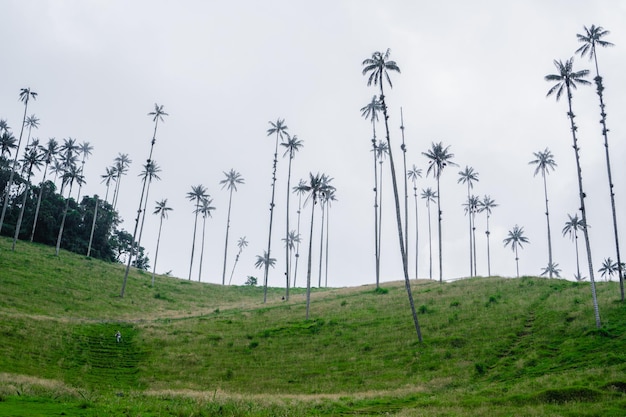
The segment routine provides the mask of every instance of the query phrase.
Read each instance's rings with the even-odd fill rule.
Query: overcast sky
[[[85,167],[83,194],[106,194],[100,177],[119,153],[127,153],[133,161],[128,175],[122,178],[118,207],[125,229],[132,232],[141,188],[138,176],[148,155],[154,124],[148,114],[157,102],[169,113],[158,132],[153,158],[162,169],[160,182],[152,183],[149,206],[166,197],[173,210],[164,224],[157,272],[188,278],[195,205],[185,198],[193,185],[203,184],[208,189],[216,209],[208,223],[202,282],[221,283],[228,196],[218,183],[231,168],[240,172],[245,180],[233,197],[228,268],[233,267],[237,239],[245,235],[250,243],[241,256],[232,284],[242,284],[248,275],[264,276],[253,264],[267,245],[274,137],[265,135],[270,122],[283,117],[291,133],[305,142],[293,162],[293,185],[313,171],[333,176],[338,196],[330,211],[329,286],[348,286],[374,283],[372,127],[358,111],[378,92],[361,74],[362,60],[388,48],[402,72],[392,74],[393,90],[386,89],[392,147],[397,165],[401,162],[400,107],[403,111],[408,163],[426,171],[427,161],[423,154],[436,141],[449,146],[459,167],[446,167],[441,178],[444,280],[469,275],[469,243],[467,219],[462,206],[466,199],[466,186],[457,183],[459,171],[468,164],[480,174],[472,192],[479,196],[490,195],[498,204],[491,217],[492,275],[515,276],[515,254],[501,243],[513,225],[522,226],[530,242],[520,253],[520,273],[538,276],[548,262],[542,177],[533,177],[532,153],[549,147],[558,165],[548,178],[554,259],[569,280],[576,272],[574,243],[560,234],[569,213],[574,215],[579,205],[574,156],[565,102],[545,97],[550,85],[543,76],[557,72],[552,60],[567,60],[579,46],[575,35],[594,23],[612,31],[606,39],[617,45],[597,52],[604,81],[619,226],[622,236],[626,236],[625,128],[624,31],[626,24],[626,3],[618,1],[369,1],[124,1],[2,0],[0,4],[2,52],[0,75],[0,114],[18,134],[24,105],[18,99],[20,88],[29,87],[39,95],[27,112],[40,118],[40,128],[32,134],[44,142],[50,137],[86,140],[95,148]],[[615,259],[607,179],[596,95],[592,86],[576,90],[573,104],[577,119],[594,267],[597,272],[606,256]],[[388,167],[385,163],[381,273],[383,281],[402,279],[401,266]],[[278,263],[270,273],[270,285],[283,285],[287,159],[280,152],[272,252]],[[419,199],[419,277],[428,277],[427,211]],[[487,275],[484,215],[477,217],[478,275]],[[142,243],[153,261],[159,220],[150,210]],[[414,270],[413,200],[410,196],[410,266]],[[438,276],[435,214],[433,210],[434,276]],[[304,286],[306,253],[303,249],[298,284]],[[424,175],[417,188],[435,187],[434,179]],[[575,69],[593,68],[587,59],[575,58]],[[311,206],[305,207],[303,225],[308,225]],[[197,279],[199,255],[196,251],[193,279]],[[308,243],[308,227],[302,227],[303,243]],[[588,277],[586,259],[582,259],[581,269]]]

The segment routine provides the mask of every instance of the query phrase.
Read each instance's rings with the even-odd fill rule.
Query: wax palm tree
[[[379,176],[378,183],[379,187],[378,192],[378,201],[375,208],[378,210],[378,220],[377,245],[378,261],[376,265],[377,271],[376,275],[377,279],[376,284],[376,288],[379,288],[380,266],[380,260],[382,236],[383,200],[383,163],[386,157],[389,153],[389,147],[387,143],[380,140],[373,150],[377,157],[379,165],[378,176]]]
[[[30,146],[26,150],[23,161],[23,165],[26,172],[26,187],[25,187],[21,204],[20,211],[15,229],[14,237],[12,245],[12,249],[14,252],[15,247],[20,231],[26,204],[27,198],[31,191],[30,187],[32,171],[35,166],[38,170],[43,163],[43,154],[39,152],[39,141],[34,139]]]
[[[315,174],[309,173],[309,180],[303,188],[308,193],[307,200],[311,201],[311,217],[309,239],[307,271],[307,281],[306,304],[306,320],[309,320],[310,299],[311,283],[312,261],[312,254],[313,232],[315,207],[321,194],[330,190],[332,178],[329,177],[325,174]]]
[[[597,272],[601,272],[601,276],[605,278],[605,281],[607,281],[607,275],[608,277],[608,281],[611,281],[614,274],[618,273],[619,269],[617,262],[613,261],[610,257],[604,259],[602,266]]]
[[[441,284],[443,281],[442,256],[442,215],[440,193],[440,178],[443,172],[443,170],[447,165],[456,166],[457,164],[452,161],[454,154],[450,153],[449,150],[450,146],[443,147],[442,141],[438,143],[432,143],[431,148],[426,152],[421,153],[429,160],[428,164],[427,175],[431,174],[436,179],[437,187],[436,195],[438,215],[438,234],[439,256],[439,280]]]
[[[226,230],[224,251],[223,268],[222,285],[225,285],[225,279],[227,256],[228,243],[230,223],[232,200],[233,191],[237,191],[237,184],[244,184],[244,180],[241,175],[241,174],[233,169],[228,172],[224,172],[224,174],[227,177],[219,182],[222,184],[222,189],[227,188],[229,192],[229,198]]]
[[[116,175],[114,194],[112,200],[112,204],[114,210],[116,208],[119,195],[120,186],[121,182],[121,177],[126,174],[130,165],[132,161],[127,154],[119,153],[117,157],[114,160],[114,164]]]
[[[561,269],[557,267],[559,266],[558,264],[550,263],[546,266],[546,267],[542,269],[541,276],[548,275],[551,277],[554,276],[558,278],[560,277],[560,275]]]
[[[295,156],[296,152],[298,152],[303,145],[303,141],[299,139],[296,135],[291,136],[287,134],[287,140],[280,144],[286,149],[282,157],[289,156],[287,186],[286,209],[286,239],[289,239],[290,223],[290,197],[291,189],[290,182],[291,178],[292,162]],[[286,252],[286,269],[285,273],[286,281],[286,293],[285,298],[289,301],[289,291],[291,272],[291,252],[294,248],[287,244],[285,248]]]
[[[564,227],[562,231],[564,237],[568,233],[570,237],[575,243],[576,263],[577,272],[575,276],[577,280],[581,280],[578,243],[578,231],[584,230],[585,226],[581,219],[580,219],[576,213],[574,216],[568,214],[568,222],[567,220]]]
[[[155,277],[155,273],[157,264],[160,242],[163,220],[168,218],[168,213],[173,210],[167,203],[167,199],[163,199],[156,202],[156,206],[154,208],[153,214],[159,215],[160,222],[159,223],[159,228],[156,247],[152,277],[152,286],[154,286]]]
[[[276,134],[274,158],[273,161],[272,186],[272,190],[270,206],[270,215],[268,239],[267,251],[266,252],[269,260],[271,253],[271,239],[272,233],[275,193],[276,176],[278,157],[278,148],[279,140],[283,139],[287,133],[288,128],[284,123],[284,119],[277,119],[276,123],[269,121],[271,126],[267,131],[267,137]],[[264,303],[266,302],[267,296],[267,289],[269,270],[269,263],[266,263],[264,270]]]
[[[91,228],[90,235],[87,252],[86,257],[90,257],[91,250],[93,241],[93,238],[95,230],[97,217],[98,213],[98,209],[100,204],[100,200],[98,195],[97,194],[93,196],[95,197],[94,211],[93,215]]]
[[[417,168],[415,164],[413,164],[412,169],[407,172],[407,176],[412,182],[414,194],[415,212],[415,246],[416,250],[415,255],[415,279],[418,279],[418,265],[419,243],[418,236],[419,238],[418,221],[418,205],[417,182],[417,177],[421,178],[422,174],[422,170]],[[407,219],[407,225],[408,223],[408,217]],[[408,244],[407,249],[408,251]]]
[[[202,200],[211,197],[207,194],[207,190],[202,184],[196,186],[192,186],[192,191],[187,193],[187,198],[195,204],[195,208],[194,211],[195,215],[193,235],[191,253],[190,266],[188,278],[191,281],[191,277],[195,247],[198,214],[200,213],[200,207]]]
[[[73,185],[75,183],[80,184],[85,182],[84,177],[76,165],[72,165],[63,173],[63,181],[65,184],[69,184],[69,189],[63,214],[62,221],[60,227],[56,245],[56,256],[59,256],[60,247],[62,236],[64,231],[64,227],[67,214],[69,207],[69,202]]]
[[[471,220],[470,239],[472,249],[472,253],[469,255],[472,259],[473,269],[473,275],[476,276],[477,274],[477,267],[476,244],[476,239],[475,232],[476,228],[475,223],[475,217],[479,210],[480,199],[475,195],[471,195],[466,203],[463,204],[465,212]]]
[[[433,191],[430,187],[427,188],[422,190],[421,198],[425,200],[427,209],[428,221],[429,248],[429,279],[433,280],[432,279],[432,244],[431,221],[431,215],[430,204],[436,201],[437,193]]]
[[[89,142],[85,141],[79,145],[79,149],[78,150],[81,155],[82,155],[81,164],[81,172],[84,176],[84,168],[86,161],[87,157],[91,155],[94,148],[93,147]],[[79,185],[78,193],[76,201],[80,201],[80,197],[82,185],[80,187]]]
[[[55,138],[49,138],[49,139],[45,147],[40,145],[40,149],[44,163],[45,163],[43,175],[42,179],[40,183],[40,189],[38,194],[36,206],[32,228],[30,236],[30,242],[33,242],[37,223],[38,219],[42,196],[48,168],[55,158],[59,150],[59,145]]]
[[[22,88],[20,91],[19,98],[24,104],[24,113],[15,155],[8,182],[7,183],[5,189],[4,201],[2,211],[0,215],[0,232],[3,226],[10,195],[10,190],[18,163],[17,162],[23,134],[24,127],[26,124],[26,116],[29,102],[31,98],[36,100],[37,93],[28,88]]]
[[[336,189],[333,187],[329,187],[323,194],[324,206],[323,204],[322,209],[326,211],[325,218],[325,225],[326,229],[324,262],[325,268],[325,287],[329,286],[328,285],[329,246],[329,239],[330,209],[332,202],[337,201],[336,194]]]
[[[26,118],[25,124],[28,129],[26,144],[26,145],[25,149],[30,147],[32,128],[37,129],[39,128],[40,120],[35,116],[37,115],[33,114],[32,115]]]
[[[382,104],[374,94],[370,103],[360,109],[362,117],[370,120],[372,124],[372,140],[371,138],[374,167],[374,216],[375,220],[374,224],[375,254],[375,273],[377,286],[378,288],[380,277],[380,250],[378,234],[379,232],[378,195],[378,148],[376,138],[376,123],[378,120],[378,113],[382,111]]]
[[[384,83],[383,79],[386,79],[390,87],[393,88],[389,72],[394,71],[400,73],[400,69],[395,61],[390,60],[390,48],[384,53],[377,51],[372,54],[371,58],[365,59],[362,63],[363,67],[362,74],[368,76],[368,86],[372,84],[380,86],[380,101],[382,106],[384,123],[385,123],[386,141],[389,148],[389,157],[396,212],[397,228],[404,273],[405,285],[412,313],[415,328],[419,341],[422,341],[421,332],[414,304],[410,283],[408,268],[406,242],[403,237],[402,218],[400,208],[400,203],[393,156],[391,150],[390,133],[388,123],[388,114],[384,91]]]
[[[244,248],[247,247],[248,243],[245,236],[239,238],[237,245],[238,249],[239,249],[234,262],[229,281],[229,285],[231,285],[233,275],[241,254]]]
[[[139,235],[137,241],[137,247],[141,246],[142,236],[144,228],[145,220],[147,209],[148,200],[147,196],[149,192],[152,180],[156,180],[160,181],[161,179],[158,174],[161,172],[161,169],[153,158],[148,162],[143,166],[144,170],[138,175],[142,178],[142,182],[146,184],[146,198],[144,198],[144,202],[141,215],[141,222],[139,228]]]
[[[263,251],[263,255],[257,255],[256,257],[255,266],[257,269],[261,269],[261,268],[265,269],[270,267],[274,268],[275,267],[276,259],[272,258],[268,255],[267,251]]]
[[[409,248],[408,229],[408,188],[407,173],[406,152],[407,150],[405,142],[405,128],[403,120],[403,110],[400,106],[401,125],[400,126],[402,143],[401,145],[401,149],[403,153],[403,172],[404,194],[404,216],[405,222],[404,227],[405,249],[405,255],[407,259],[407,269],[408,267],[408,252]]]
[[[54,183],[56,187],[56,185],[58,177],[63,175],[64,169],[63,163],[62,163],[58,157],[58,152],[57,154],[57,158],[55,158],[49,168],[50,168],[50,172],[54,174],[53,184]]]
[[[111,166],[106,168],[105,174],[101,175],[102,180],[101,183],[105,183],[106,187],[105,202],[108,202],[108,198],[109,190],[111,182],[116,182],[117,176],[117,171],[115,166]]]
[[[281,239],[284,243],[285,246],[289,246],[289,251],[290,257],[288,261],[291,264],[293,260],[293,252],[295,251],[296,245],[300,243],[301,241],[300,235],[295,231],[297,230],[291,230],[287,235],[286,237]]]
[[[508,237],[503,240],[505,248],[510,245],[515,254],[517,276],[519,279],[519,260],[518,249],[523,249],[523,244],[529,243],[528,237],[524,236],[524,232],[523,227],[520,227],[516,224],[513,229],[508,231]]]
[[[212,201],[210,198],[204,198],[201,203],[200,212],[202,215],[203,220],[202,231],[201,251],[200,258],[198,278],[199,283],[201,281],[201,277],[203,261],[203,256],[205,244],[205,237],[206,221],[207,217],[211,217],[212,216],[211,212],[216,208],[212,206],[211,207]]]
[[[3,131],[0,135],[0,157],[8,159],[11,154],[11,150],[17,148],[16,144],[17,140],[10,131],[6,130],[8,131]]]
[[[572,108],[572,90],[577,88],[578,84],[583,85],[587,85],[591,83],[583,78],[589,74],[588,70],[573,71],[573,58],[571,58],[564,63],[561,61],[553,61],[559,74],[549,74],[544,77],[546,81],[557,82],[548,91],[547,96],[556,94],[557,102],[565,91],[567,93],[568,105],[568,110],[567,114],[570,121],[570,129],[572,133],[573,145],[575,153],[579,191],[581,218],[584,225],[583,232],[586,247],[594,310],[594,314],[597,328],[601,327],[600,317],[597,299],[592,261],[591,249],[587,227],[588,224],[586,216],[585,201],[585,194],[583,190],[582,177],[582,173],[580,163],[579,149],[577,141],[577,127],[574,122],[574,114]]]
[[[299,237],[301,235],[300,230],[300,225],[302,206],[302,198],[307,192],[307,184],[305,180],[301,179],[298,184],[298,185],[293,187],[292,191],[298,195],[297,225],[296,233]],[[297,240],[295,247],[295,265],[293,275],[294,279],[293,282],[293,286],[296,286],[297,273],[298,267],[298,263],[300,256],[299,249],[300,251],[300,240]]]
[[[63,167],[63,174],[71,168],[75,167],[80,170],[77,166],[78,153],[79,147],[76,140],[72,138],[64,139],[59,151],[59,156],[61,160]],[[62,179],[60,193],[62,195],[64,194],[64,190],[69,180],[67,176],[62,175]],[[81,176],[83,176],[81,172]]]
[[[470,204],[470,191],[473,187],[474,182],[479,182],[478,176],[479,174],[472,167],[466,166],[464,170],[463,170],[458,173],[460,177],[457,181],[457,183],[467,184],[467,204]],[[470,272],[470,277],[475,275],[475,266],[473,262],[473,250],[472,231],[473,227],[472,222],[471,210],[468,210],[469,228],[469,238],[470,246],[469,244]]]
[[[491,276],[490,261],[490,236],[489,221],[491,214],[492,209],[498,206],[493,199],[489,195],[485,195],[479,203],[479,212],[486,212],[486,231],[485,231],[487,243],[487,258],[488,272],[488,276]]]
[[[553,155],[547,147],[544,151],[533,152],[535,158],[528,163],[535,166],[534,177],[540,172],[543,180],[545,203],[545,210],[547,225],[548,251],[548,265],[553,264],[552,253],[551,232],[549,216],[549,212],[548,197],[546,176],[551,170],[554,171],[557,164],[556,163]],[[552,274],[550,271],[550,278],[552,278]]]
[[[610,33],[609,31],[600,26],[591,25],[590,29],[584,26],[585,34],[577,34],[578,40],[584,44],[575,51],[582,57],[588,54],[590,59],[594,60],[596,75],[594,79],[596,86],[596,92],[599,98],[602,132],[604,142],[605,156],[609,186],[615,246],[616,250],[618,275],[620,286],[621,299],[623,302],[625,298],[624,283],[624,272],[622,266],[619,242],[614,187],[612,176],[608,138],[608,134],[609,130],[606,124],[606,113],[603,95],[604,88],[603,83],[603,79],[599,72],[596,50],[596,46],[605,47],[615,46],[610,42],[601,39]]]

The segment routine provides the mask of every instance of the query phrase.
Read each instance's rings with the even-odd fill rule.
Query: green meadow
[[[271,287],[264,305],[262,287],[219,286],[157,275],[153,288],[149,272],[131,271],[124,299],[119,297],[124,267],[62,251],[58,258],[51,247],[20,242],[13,252],[8,238],[0,238],[0,416],[505,416],[626,416],[626,307],[620,302],[617,282],[597,282],[602,328],[595,327],[589,283],[532,277],[513,278],[474,278],[441,284],[427,280],[412,282],[424,342],[418,343],[403,282],[387,282],[377,292],[374,286],[312,290],[310,320],[305,320],[305,290],[294,288],[289,301],[281,300],[285,290]],[[121,342],[116,342],[115,332],[123,334]]]

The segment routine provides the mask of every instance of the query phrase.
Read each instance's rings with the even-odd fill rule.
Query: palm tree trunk
[[[316,195],[313,195],[312,199],[311,218],[309,240],[308,256],[307,275],[306,305],[306,315],[305,319],[309,320],[310,302],[311,283],[312,261],[312,250],[313,236],[314,216],[316,200],[317,199]]]
[[[69,206],[69,202],[72,188],[72,182],[70,182],[70,188],[68,193],[68,197],[66,199],[66,204],[63,213],[62,221],[61,224],[57,240],[55,251],[56,256],[59,256],[60,246],[65,224],[66,217],[68,210]]]
[[[374,224],[375,228],[375,270],[376,288],[379,289],[380,273],[380,264],[379,241],[378,234],[379,230],[378,219],[378,177],[377,156],[376,137],[374,119],[373,122],[373,131],[372,148],[374,164],[374,174],[375,179],[374,190],[374,216],[375,220]]]
[[[467,195],[468,213],[467,211],[469,222],[469,243],[470,241],[469,250],[470,273],[470,277],[472,277],[474,268],[472,258],[473,253],[472,248],[472,225],[471,212],[470,189],[470,181],[468,178]]]
[[[515,247],[515,254],[516,268],[517,278],[519,278],[519,261],[517,245]]]
[[[415,278],[417,281],[418,277],[418,255],[419,251],[418,238],[419,234],[418,233],[418,202],[417,189],[414,185],[414,191],[415,213],[415,245],[416,249],[415,256]]]
[[[577,275],[577,279],[581,278],[580,271],[579,260],[579,256],[578,237],[576,231],[575,232],[575,249],[576,257]]]
[[[413,318],[415,328],[419,342],[422,342],[422,337],[416,310],[413,299],[408,271],[407,254],[403,237],[402,218],[400,208],[399,197],[394,163],[393,160],[388,123],[388,117],[383,88],[382,71],[380,74],[380,87],[381,93],[380,100],[382,105],[385,124],[387,145],[389,149],[389,158],[394,195],[399,243],[403,267],[405,281],[405,285]]]
[[[99,198],[96,194],[95,196],[96,200],[95,205],[90,236],[87,253],[86,257],[90,257],[91,250],[93,241],[93,237],[95,229],[96,223],[97,215],[99,204]]]
[[[286,214],[286,237],[285,242],[286,258],[286,268],[285,273],[286,283],[285,298],[288,302],[289,298],[289,294],[291,266],[291,245],[289,240],[290,228],[290,184],[292,161],[293,158],[292,151],[290,151],[288,168],[287,189]]]
[[[199,265],[198,282],[201,282],[201,277],[203,261],[203,256],[205,244],[205,233],[206,219],[206,215],[203,215],[203,220],[202,233],[200,262]]]
[[[297,273],[298,269],[298,265],[300,254],[299,255],[300,241],[296,242],[296,246],[295,263],[293,277],[293,287],[297,286],[296,285]],[[302,205],[301,203],[302,197],[300,194],[299,198],[299,202],[297,214],[297,236],[300,236],[300,227],[301,213]]]
[[[233,188],[231,186],[229,194],[229,200],[227,218],[227,222],[225,240],[224,251],[223,268],[222,281],[222,285],[225,285],[226,264],[227,262],[228,245],[229,235],[230,221],[232,201]]]
[[[277,155],[279,134],[277,130],[277,135],[275,145],[275,149],[273,165],[272,184],[272,191],[270,207],[270,216],[269,227],[268,240],[267,259],[270,260],[271,250],[271,242],[273,219],[275,195],[276,172],[277,168]],[[264,296],[263,303],[266,303],[267,297],[268,278],[269,272],[269,262],[266,262],[264,268]]]
[[[327,202],[326,209],[326,228],[325,251],[325,288],[329,287],[328,286],[328,271],[329,259],[328,261],[329,255],[329,210],[330,206]]]
[[[487,212],[486,227],[487,249],[488,272],[488,276],[491,277],[490,262],[490,240],[489,221],[489,215]]]
[[[551,235],[551,231],[549,217],[549,209],[548,200],[547,183],[545,173],[545,169],[546,168],[542,169],[542,174],[544,186],[544,192],[546,213],[547,229],[548,245],[549,265],[553,265],[552,254]],[[549,269],[549,277],[552,278],[553,274],[552,272],[553,268],[551,266]]]
[[[192,245],[190,262],[190,266],[188,280],[191,280],[192,267],[195,249],[196,234],[197,226],[198,211],[199,203],[197,203],[196,206],[196,211],[194,223],[194,229],[192,241]]]
[[[598,304],[597,299],[595,282],[590,243],[589,238],[584,199],[586,195],[583,191],[582,177],[582,173],[580,165],[579,150],[577,143],[577,138],[576,134],[577,128],[574,122],[574,114],[572,110],[572,97],[569,84],[567,84],[568,104],[568,118],[569,116],[573,142],[573,147],[575,151],[575,155],[579,190],[581,217],[583,224],[583,230],[587,254],[590,279],[595,320],[597,328],[601,328],[601,324]]]
[[[408,264],[408,252],[409,248],[408,227],[408,191],[407,184],[408,180],[407,176],[406,157],[406,149],[404,131],[403,116],[403,112],[402,107],[400,107],[401,119],[401,132],[402,142],[401,149],[403,153],[403,172],[404,194],[404,219],[405,223],[404,227],[405,247],[405,255],[407,259],[407,266]]]
[[[438,238],[439,254],[438,252],[439,258],[439,280],[441,284],[443,282],[442,259],[442,215],[440,199],[440,183],[439,176],[437,176],[437,198],[438,220]]]
[[[27,174],[27,182],[23,197],[21,206],[20,211],[17,222],[12,245],[12,250],[14,251],[21,227],[24,212],[26,203],[27,197],[30,191],[30,180],[32,168],[32,164],[30,164]]]
[[[431,281],[432,279],[432,239],[431,222],[431,218],[430,201],[427,201],[428,221],[429,246],[429,277]]]
[[[30,237],[30,242],[32,243],[34,238],[36,226],[37,224],[40,207],[43,190],[48,166],[47,162],[44,169],[43,178],[40,184],[40,190],[38,194],[36,209],[35,211],[33,224]]]
[[[142,215],[141,224],[139,231],[139,236],[137,242],[137,247],[141,246],[142,235],[145,221],[146,211],[147,211],[148,197],[150,189],[151,181],[151,177],[146,180],[148,181],[146,190],[146,194],[142,211],[143,211]]]
[[[158,257],[160,241],[162,226],[163,220],[163,216],[161,216],[160,221],[156,248],[155,255],[154,264],[152,274],[152,287],[154,287],[155,275],[156,268]]]
[[[476,243],[476,237],[475,232],[476,228],[475,223],[475,214],[476,216],[474,209],[472,209],[472,238],[473,258],[474,272],[474,276],[478,276],[477,272],[477,268]]]
[[[323,261],[323,249],[324,235],[325,213],[325,205],[328,203],[323,200],[319,200],[321,201],[320,206],[322,215],[321,219],[320,238],[320,255],[319,259],[318,282],[318,288],[321,288],[322,269]]]

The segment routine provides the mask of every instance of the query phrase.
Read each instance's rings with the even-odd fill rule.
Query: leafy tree
[[[43,176],[42,180],[40,184],[40,189],[38,195],[35,213],[30,237],[30,242],[33,242],[34,237],[38,219],[41,202],[42,197],[44,189],[43,185],[46,180],[47,170],[50,165],[54,160],[58,152],[58,143],[55,138],[49,138],[46,147],[40,146],[40,150],[42,153],[42,157],[45,164],[44,169]]]
[[[421,198],[425,200],[427,209],[428,219],[428,224],[429,246],[429,279],[433,280],[432,279],[432,244],[431,221],[431,214],[430,205],[432,202],[436,202],[437,193],[433,191],[430,187],[427,188],[422,190]]]
[[[575,277],[579,281],[581,277],[579,257],[578,242],[578,231],[582,231],[584,229],[584,225],[576,213],[574,216],[568,214],[568,222],[567,220],[564,227],[562,230],[563,236],[569,234],[571,239],[575,242],[576,264],[577,272]]]
[[[246,281],[244,285],[249,286],[256,286],[257,284],[257,278],[253,276],[248,276]]]
[[[376,123],[378,120],[378,115],[382,110],[382,104],[378,99],[376,95],[374,95],[369,103],[360,109],[362,117],[370,120],[372,124],[372,140],[371,138],[374,167],[374,220],[375,258],[375,273],[377,286],[379,285],[380,275],[380,263],[379,240],[378,235],[379,231],[378,196],[378,161],[379,155],[376,137]]]
[[[290,182],[291,178],[292,162],[296,154],[303,145],[303,141],[299,140],[296,135],[291,136],[287,134],[287,141],[281,143],[281,146],[285,147],[285,151],[282,157],[289,156],[287,186],[286,209],[286,239],[289,239],[290,223],[290,194],[291,190]],[[286,270],[285,274],[286,282],[286,292],[285,296],[286,300],[289,300],[289,291],[291,271],[291,254],[292,246],[286,244]]]
[[[2,229],[10,196],[10,189],[13,183],[14,176],[17,168],[17,162],[23,134],[24,127],[26,124],[26,117],[28,105],[31,98],[36,100],[37,93],[28,88],[22,88],[19,95],[20,101],[24,102],[24,110],[23,119],[15,155],[8,182],[5,187],[5,191],[3,207],[0,216],[0,232]],[[6,127],[5,132],[6,134]]]
[[[545,81],[556,82],[548,91],[547,96],[556,94],[557,102],[565,91],[567,93],[568,105],[568,110],[567,114],[570,121],[570,129],[572,133],[573,145],[575,153],[579,191],[581,218],[584,225],[583,232],[586,247],[594,310],[594,314],[597,328],[601,327],[600,317],[597,299],[592,261],[591,249],[587,227],[586,211],[585,206],[585,195],[583,188],[578,142],[576,133],[577,129],[574,120],[575,116],[572,109],[572,90],[577,88],[577,84],[586,85],[591,84],[583,78],[589,74],[588,70],[573,71],[573,58],[571,58],[564,63],[561,61],[553,61],[559,74],[549,74],[544,77]]]
[[[513,229],[508,232],[508,237],[503,240],[505,248],[510,245],[515,254],[516,268],[517,272],[517,276],[519,279],[519,261],[518,248],[522,249],[524,244],[529,242],[528,238],[524,236],[523,227],[520,227],[516,224]]]
[[[220,181],[220,184],[222,184],[222,189],[227,188],[229,192],[229,198],[227,219],[225,240],[223,264],[222,285],[225,285],[226,264],[227,260],[228,241],[229,235],[231,213],[232,199],[233,191],[237,191],[237,184],[244,184],[244,180],[241,175],[241,174],[233,169],[228,172],[223,172],[226,178]]]
[[[548,251],[548,265],[553,265],[552,253],[551,232],[549,216],[548,196],[547,187],[546,175],[550,170],[554,171],[557,164],[556,163],[553,155],[547,147],[544,151],[534,152],[533,154],[535,158],[528,163],[536,165],[534,173],[535,177],[540,171],[542,176],[544,188],[545,206],[545,210],[547,225]],[[552,278],[552,271],[548,277]]]
[[[159,250],[160,242],[163,220],[167,218],[169,212],[173,210],[172,208],[168,206],[167,199],[163,199],[156,202],[156,206],[154,208],[153,214],[158,215],[160,220],[159,223],[159,228],[153,268],[152,277],[152,286],[154,286],[155,274],[156,269]]]
[[[284,123],[284,119],[277,119],[276,123],[269,121],[271,126],[267,131],[267,137],[276,134],[274,158],[273,161],[272,186],[272,190],[270,208],[270,215],[268,239],[267,251],[267,256],[269,259],[271,252],[271,241],[274,209],[276,176],[278,157],[278,148],[279,140],[283,139],[287,133],[288,128]],[[264,303],[266,302],[267,296],[267,289],[269,270],[269,263],[266,263],[264,270]]]
[[[615,46],[612,43],[601,39],[611,33],[600,26],[591,25],[590,29],[584,26],[585,34],[577,34],[578,40],[584,44],[575,51],[582,57],[588,54],[590,60],[593,59],[595,64],[596,76],[594,79],[596,86],[596,92],[599,98],[602,132],[604,143],[606,163],[612,214],[612,218],[617,260],[616,264],[620,286],[621,302],[625,300],[624,279],[624,272],[622,266],[619,243],[616,208],[615,201],[614,187],[611,168],[608,135],[609,130],[606,124],[606,113],[603,92],[604,90],[603,79],[599,72],[596,50],[596,46],[605,47]]]
[[[245,235],[244,237],[240,237],[237,243],[237,245],[238,249],[239,249],[234,262],[229,281],[229,285],[231,285],[233,275],[241,254],[244,248],[248,245],[248,240],[247,242]],[[255,284],[256,286],[256,280],[255,282],[254,286]]]
[[[492,209],[498,206],[492,198],[486,194],[479,203],[479,207],[478,212],[486,212],[486,232],[485,232],[487,240],[487,256],[488,272],[488,276],[491,276],[490,261],[490,236],[489,221],[491,214]]]
[[[417,182],[417,178],[422,176],[422,170],[417,168],[413,163],[412,169],[407,172],[407,176],[412,182],[414,194],[415,216],[415,246],[416,250],[415,255],[415,279],[418,279],[418,271],[419,245],[418,212],[418,205]],[[407,249],[408,251],[408,244]],[[408,225],[408,219],[407,222]]]
[[[472,224],[473,219],[472,214],[470,196],[470,191],[473,187],[474,182],[479,182],[478,173],[472,167],[466,166],[464,170],[463,170],[458,173],[460,177],[457,181],[457,183],[467,184],[467,200],[468,210],[467,210],[469,222],[469,239],[470,243],[469,247],[470,255],[470,276],[474,276],[476,273],[476,267],[473,261],[474,247],[475,243],[472,238],[473,222]]]
[[[442,215],[440,193],[440,178],[444,168],[448,165],[454,166],[458,165],[452,161],[454,154],[450,153],[449,150],[450,146],[443,147],[442,141],[436,144],[432,142],[431,149],[422,153],[429,161],[428,163],[427,176],[431,173],[436,180],[437,186],[437,190],[434,197],[437,199],[438,219],[438,234],[439,256],[439,280],[441,284],[443,281],[442,254]]]
[[[390,87],[393,88],[389,74],[390,70],[400,73],[400,69],[395,61],[390,60],[390,48],[384,54],[378,51],[374,52],[370,58],[365,59],[362,63],[363,67],[362,74],[368,76],[368,86],[372,84],[380,86],[380,100],[383,111],[383,117],[385,125],[386,141],[389,148],[389,157],[396,212],[398,235],[402,260],[406,291],[408,296],[418,340],[422,342],[421,332],[413,300],[408,270],[407,251],[403,237],[402,218],[400,210],[400,204],[395,169],[391,147],[387,106],[385,100],[383,79],[386,79]]]
[[[187,198],[195,204],[195,208],[194,211],[195,215],[193,236],[191,254],[189,274],[188,279],[191,280],[191,276],[195,249],[196,234],[197,228],[197,219],[200,212],[200,208],[202,200],[211,197],[207,194],[207,190],[202,184],[196,186],[192,186],[192,191],[187,193]]]

